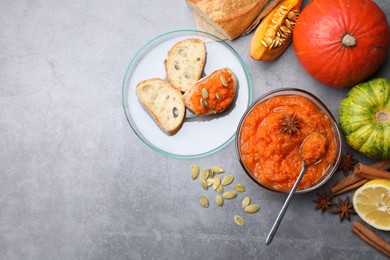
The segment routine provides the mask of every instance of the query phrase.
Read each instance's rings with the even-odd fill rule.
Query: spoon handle
[[[285,214],[291,200],[301,180],[306,169],[306,165],[304,164],[299,174],[297,179],[294,184],[294,185],[289,193],[289,194],[277,217],[266,239],[266,245],[268,245],[271,243],[274,236]]]

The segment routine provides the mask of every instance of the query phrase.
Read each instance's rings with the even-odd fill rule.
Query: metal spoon
[[[302,154],[302,148],[304,144],[308,139],[314,135],[318,134],[322,135],[327,139],[326,135],[320,132],[315,132],[310,134],[303,140],[299,150],[299,153],[302,160],[302,164],[303,166],[299,174],[297,179],[294,184],[289,194],[276,219],[274,224],[271,229],[266,239],[266,245],[269,245],[271,243],[274,236],[283,218],[291,200],[293,195],[295,192],[306,170],[308,165],[316,164],[323,160],[324,157],[326,153],[326,150],[317,160],[307,163],[304,159],[304,158]]]

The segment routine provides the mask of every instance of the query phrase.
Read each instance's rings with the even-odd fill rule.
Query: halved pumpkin
[[[271,61],[277,58],[285,51],[292,41],[292,34],[298,17],[300,13],[300,9],[302,4],[302,0],[281,0],[261,22],[255,31],[255,32],[250,44],[250,50],[249,52],[251,57],[257,60],[266,61]]]

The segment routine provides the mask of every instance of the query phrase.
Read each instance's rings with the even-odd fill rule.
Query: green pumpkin
[[[357,84],[348,92],[347,97],[342,100],[339,110],[339,117],[340,126],[346,138],[347,143],[354,149],[368,157],[376,159],[390,159],[390,79],[384,78],[378,78]]]

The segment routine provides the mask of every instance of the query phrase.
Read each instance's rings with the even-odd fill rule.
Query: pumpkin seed
[[[191,175],[193,180],[194,180],[198,177],[200,170],[199,166],[197,165],[192,165],[192,175]]]
[[[220,93],[218,92],[215,93],[217,99],[220,100],[222,100],[222,97]]]
[[[274,40],[270,37],[264,37],[263,40],[267,45],[270,45],[273,41]],[[275,34],[274,30],[272,35],[276,35]]]
[[[218,190],[216,189],[220,186],[221,180],[219,177],[214,177],[214,178],[213,186],[214,190]]]
[[[222,184],[220,184],[217,189],[216,189],[219,194],[222,194],[224,192],[224,188],[223,188]]]
[[[224,172],[224,169],[220,166],[215,166],[211,167],[212,172],[215,174],[220,174]]]
[[[287,28],[291,29],[292,30],[294,26],[292,24],[288,19],[285,19],[285,22],[284,22]]]
[[[250,205],[250,201],[251,201],[249,196],[245,197],[242,201],[242,207],[245,208],[249,205]]]
[[[281,5],[280,8],[280,10],[288,11],[288,7],[284,5]]]
[[[275,48],[281,46],[282,44],[282,42],[280,38],[276,37],[275,38],[275,42],[274,46]]]
[[[247,206],[244,209],[245,212],[250,213],[256,213],[258,210],[259,212],[260,206],[256,204],[251,204]]]
[[[296,23],[295,21],[290,21],[290,25],[291,24],[293,28],[295,27]]]
[[[202,96],[205,100],[206,99],[209,97],[208,90],[206,88],[202,88],[201,93],[202,91]]]
[[[266,48],[268,47],[268,44],[263,40],[261,40],[261,44]]]
[[[284,34],[288,35],[291,34],[292,31],[287,27],[283,25],[281,27],[280,25],[280,29]]]
[[[241,226],[244,225],[244,221],[242,217],[238,215],[235,215],[234,217],[234,221],[237,222],[235,223]]]
[[[227,192],[225,192],[222,194],[223,198],[228,199],[233,199],[238,195],[237,192],[229,191]]]
[[[297,9],[291,9],[289,13],[291,12],[296,15],[295,16],[294,18],[296,19],[290,19],[289,17],[289,20],[296,22],[298,18],[299,14],[300,16],[300,11]],[[292,14],[289,15],[292,17]]]
[[[286,38],[289,36],[281,30],[279,28],[278,32],[280,36],[275,36],[277,37],[282,38]]]
[[[210,169],[208,169],[208,178],[214,178],[214,174],[212,170]]]
[[[220,79],[224,87],[228,87],[228,84],[226,78],[222,75],[220,75]]]
[[[281,15],[285,15],[286,14],[288,10],[284,9],[280,9],[279,11]]]
[[[270,44],[268,48],[271,49],[275,48],[276,46],[276,40],[274,39],[271,44]]]
[[[216,195],[215,200],[216,204],[221,207],[224,203],[224,201],[221,195],[217,194],[219,195]]]
[[[237,192],[245,192],[246,190],[245,186],[241,184],[236,184],[235,183],[234,188]]]
[[[199,202],[202,207],[208,208],[209,204],[209,203],[208,199],[204,196],[200,196],[199,198]]]
[[[264,35],[264,38],[270,38],[272,42],[272,38],[275,34],[275,28],[273,26],[269,26],[266,31]],[[268,45],[269,43],[269,41],[265,40]]]
[[[210,178],[206,180],[207,186],[209,187],[213,185],[214,181],[214,179],[212,178]]]
[[[232,175],[228,175],[226,176],[222,179],[221,184],[224,186],[226,186],[233,182],[234,178]]]
[[[290,11],[287,15],[287,19],[293,21],[297,20],[296,19],[296,15],[294,11]]]
[[[280,39],[279,40],[284,42],[286,38],[287,39],[289,37],[280,30],[278,32],[280,36],[276,36]]]
[[[203,99],[205,98],[200,98],[200,103],[202,106],[207,108],[208,107],[208,103],[207,100]]]
[[[200,183],[203,189],[206,190],[208,189],[207,181],[204,179],[200,179]]]
[[[207,169],[203,169],[201,173],[201,174],[200,178],[206,181],[209,177],[209,170]]]

